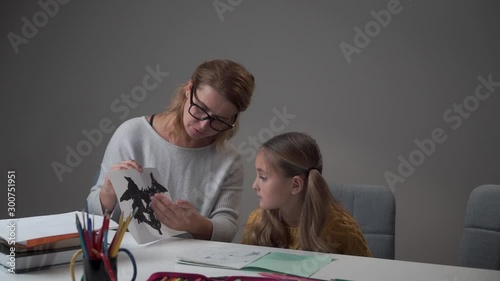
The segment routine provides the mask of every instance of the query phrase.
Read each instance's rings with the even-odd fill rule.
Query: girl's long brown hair
[[[303,193],[303,202],[298,229],[299,241],[299,249],[320,252],[336,253],[338,245],[322,239],[322,231],[327,223],[329,212],[338,211],[344,209],[333,197],[325,180],[322,175],[322,157],[316,141],[307,134],[295,132],[281,134],[274,137],[265,142],[261,147],[267,160],[286,177],[302,176],[306,178]],[[279,210],[262,210],[262,219],[252,224],[248,237],[250,244],[286,248],[290,243],[287,227],[281,219]]]

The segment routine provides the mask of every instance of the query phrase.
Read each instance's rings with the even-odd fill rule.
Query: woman
[[[100,176],[96,184],[91,190],[87,199],[90,213],[102,214],[104,210],[114,210],[112,218],[117,219],[119,214],[116,194],[108,176],[110,171],[129,169],[135,169],[142,173],[142,167],[156,167],[165,182],[161,183],[168,189],[173,201],[158,193],[152,197],[150,205],[160,222],[170,228],[190,233],[193,238],[222,241],[231,241],[236,232],[243,178],[243,167],[239,152],[227,141],[236,133],[238,126],[238,114],[249,106],[254,88],[254,76],[241,65],[229,60],[212,60],[204,63],[197,67],[190,80],[179,88],[166,112],[146,117],[137,117],[123,123],[116,131],[109,142],[102,162]]]
[[[264,143],[259,150],[256,160],[256,166],[257,176],[252,188],[258,193],[260,209],[253,211],[247,221],[244,231],[242,243],[248,244],[322,252],[364,256],[371,256],[365,239],[355,220],[349,214],[332,196],[325,180],[322,176],[322,157],[316,141],[306,134],[293,132],[275,136]]]

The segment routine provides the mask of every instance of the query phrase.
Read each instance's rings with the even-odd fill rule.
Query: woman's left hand
[[[200,219],[201,215],[197,211],[189,202],[181,200],[174,202],[165,196],[161,194],[155,194],[151,199],[151,206],[156,216],[161,223],[172,229],[180,231],[192,232],[193,225],[196,220]]]

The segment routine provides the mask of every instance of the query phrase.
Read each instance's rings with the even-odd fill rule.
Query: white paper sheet
[[[167,187],[163,186],[163,181],[161,176],[156,168],[143,168],[143,174],[134,169],[113,171],[109,175],[111,181],[115,189],[120,207],[123,212],[125,217],[135,209],[139,209],[130,223],[128,229],[136,241],[140,244],[146,243],[183,233],[169,228],[159,222],[150,206],[150,197],[156,193],[161,193],[171,200],[171,197]]]
[[[177,262],[180,263],[193,265],[235,269],[241,269],[268,254],[270,251],[265,251],[257,250],[246,247],[239,247],[235,244],[230,246],[216,246],[198,249],[177,256]]]

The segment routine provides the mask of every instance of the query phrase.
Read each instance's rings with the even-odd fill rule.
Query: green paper
[[[271,252],[254,262],[244,267],[244,269],[266,269],[270,271],[293,275],[303,277],[309,277],[318,271],[333,260],[333,256],[328,254],[300,255],[290,254],[278,252]]]

